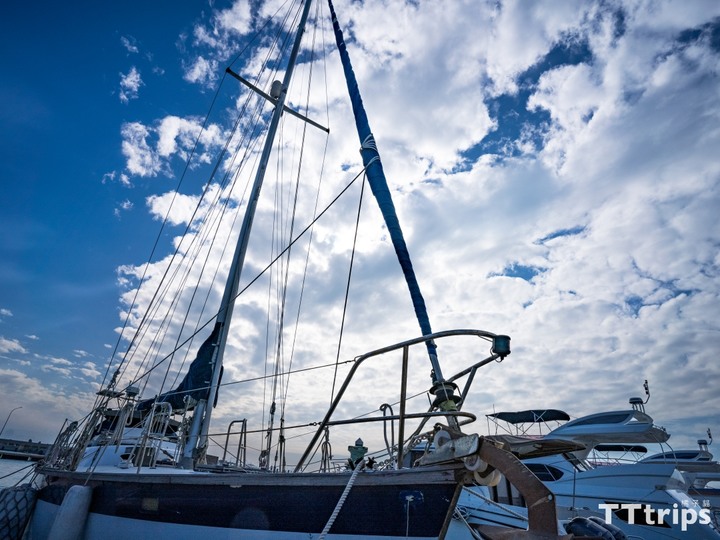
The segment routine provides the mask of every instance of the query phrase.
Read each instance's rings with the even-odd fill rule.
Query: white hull
[[[696,522],[683,525],[680,513],[685,508],[690,508],[699,514],[701,508],[687,494],[683,479],[672,464],[637,464],[599,467],[584,471],[572,471],[567,462],[562,463],[552,458],[546,458],[543,462],[563,469],[565,473],[559,480],[545,483],[556,496],[558,519],[565,521],[577,516],[596,516],[607,520],[607,512],[601,505],[610,503],[621,504],[641,504],[652,509],[651,518],[654,524],[642,525],[640,516],[644,511],[637,511],[634,525],[617,513],[610,514],[611,523],[630,535],[649,540],[685,539],[720,540],[720,534],[712,525]],[[667,525],[658,525],[657,511],[663,509],[671,511],[663,520]],[[678,519],[673,520],[673,509]]]

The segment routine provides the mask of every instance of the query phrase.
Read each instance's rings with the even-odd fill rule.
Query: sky
[[[720,434],[720,220],[720,6],[716,1],[566,2],[339,0],[336,6],[434,329],[475,328],[512,336],[513,353],[504,361],[482,369],[467,405],[480,416],[499,410],[558,407],[574,417],[626,407],[630,396],[644,397],[643,382],[649,380],[651,396],[646,410],[671,433],[674,448],[693,446],[710,429]],[[12,1],[0,23],[0,118],[2,195],[0,209],[0,422],[11,412],[3,437],[51,441],[65,419],[82,417],[103,380],[126,313],[136,316],[150,298],[143,290],[134,308],[128,307],[165,215],[170,223],[160,234],[156,261],[147,267],[150,276],[160,275],[207,179],[205,157],[219,148],[241,90],[221,77],[249,32],[260,27],[281,2],[128,2],[110,5],[88,2],[41,7]],[[419,334],[386,234],[366,192],[341,357],[346,358]],[[337,324],[326,322],[341,312],[356,200],[347,196],[330,223],[319,223],[315,241],[330,251],[311,267],[318,272],[317,290],[308,293],[313,347],[298,345],[298,364],[312,355],[335,359]],[[334,115],[328,152],[328,194],[361,170],[349,109],[333,52],[324,89]],[[240,336],[230,341],[231,358],[250,358],[250,366],[225,365],[231,381],[267,369],[248,347],[262,343],[261,290],[238,306]],[[226,101],[199,143],[198,162],[184,181],[182,164],[219,87]],[[228,422],[249,398],[230,389],[218,417]],[[349,412],[376,408],[373,391],[350,399]],[[264,198],[256,230],[272,227]],[[266,253],[251,246],[251,267],[260,269]],[[168,202],[182,178],[178,207],[168,212]],[[307,153],[308,167],[321,165],[320,153]],[[324,114],[314,96],[310,107],[322,124]],[[417,369],[427,386],[428,365]],[[240,206],[241,196],[222,192]],[[312,409],[301,393],[300,408]],[[303,388],[321,383],[319,374]]]

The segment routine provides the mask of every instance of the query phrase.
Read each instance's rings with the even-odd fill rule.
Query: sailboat
[[[292,116],[306,130],[329,131],[307,111],[300,111],[288,98],[295,68],[312,66],[312,52],[302,46],[312,2],[299,2],[277,28],[297,28],[286,56],[265,41],[255,45],[271,52],[264,66],[285,71],[279,79],[251,78],[245,68],[227,68],[225,80],[234,82],[247,100],[213,172],[228,170],[223,182],[207,180],[196,213],[214,196],[218,214],[207,214],[203,222],[218,227],[210,232],[190,225],[162,275],[139,277],[143,284],[155,285],[146,315],[128,309],[129,344],[100,390],[91,412],[85,418],[65,424],[38,470],[44,479],[27,532],[27,538],[152,538],[354,539],[445,538],[462,485],[471,481],[490,482],[496,469],[517,485],[530,505],[530,528],[556,536],[555,504],[547,489],[503,446],[465,430],[476,417],[462,408],[478,369],[510,355],[510,337],[478,329],[433,331],[403,236],[334,8],[330,5],[331,19],[361,143],[362,171],[355,178],[366,178],[380,208],[405,279],[420,328],[420,336],[383,345],[372,334],[362,338],[371,350],[344,362],[317,360],[334,349],[311,340],[304,353],[315,364],[293,365],[276,363],[270,372],[258,372],[244,343],[261,341],[243,323],[230,325],[238,311],[260,311],[257,303],[243,301],[249,286],[266,273],[248,253],[271,155],[283,146],[284,121]],[[322,368],[347,371],[345,377],[324,400],[325,414],[301,402],[311,419],[302,423],[286,409],[287,386],[273,387],[269,394],[254,398],[243,388],[241,398],[231,393],[243,382],[285,380],[291,372],[306,373]],[[287,263],[325,211],[317,211],[303,230],[296,215],[270,225],[290,231],[270,256],[280,284],[273,307],[281,322],[290,317],[288,281],[303,281]],[[205,276],[217,277],[200,254],[218,236],[219,224],[233,208],[244,210],[218,307],[208,308],[216,297],[212,286],[202,293]],[[440,363],[440,346],[452,340],[471,347],[463,367],[450,372]],[[297,348],[296,337],[279,324],[267,349],[274,354]],[[257,164],[242,205],[229,195],[229,189],[252,162]],[[226,428],[210,428],[213,415],[232,394],[237,410]],[[269,407],[260,428],[244,415],[262,403]],[[320,378],[305,378],[301,397],[320,393]],[[231,345],[247,354],[245,368],[226,354]],[[193,291],[190,298],[170,295],[173,282]],[[331,442],[340,440],[349,452],[338,459],[333,453]],[[414,390],[420,372],[432,374],[421,393]],[[347,396],[356,385],[366,388],[346,407]],[[398,377],[377,376],[393,365],[400,371]],[[186,271],[179,260],[196,260],[196,266]],[[305,326],[320,335],[321,320]],[[382,414],[356,414],[359,405]],[[257,130],[265,128],[265,141],[260,149]],[[386,381],[392,389],[384,395],[377,388]],[[380,405],[369,401],[383,395],[389,401]],[[443,346],[449,354],[460,350],[460,345]],[[151,376],[161,374],[162,384],[149,383]],[[383,434],[360,436],[367,428]],[[277,191],[275,199],[296,197]],[[240,150],[240,142],[250,143],[250,150]],[[183,329],[172,331],[178,318]],[[257,463],[247,454],[257,452]]]

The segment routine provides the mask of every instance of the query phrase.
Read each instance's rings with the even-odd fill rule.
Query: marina
[[[244,86],[240,96],[246,101],[212,172],[227,172],[209,181],[196,209],[198,225],[181,240],[166,272],[157,283],[144,281],[155,288],[152,302],[137,323],[126,321],[130,347],[119,355],[89,414],[82,421],[67,421],[36,471],[44,477],[39,488],[25,487],[21,496],[36,497],[26,533],[30,540],[62,535],[90,539],[126,538],[129,534],[216,538],[225,538],[230,530],[259,539],[327,538],[426,539],[447,537],[461,486],[471,481],[492,483],[500,472],[515,483],[530,504],[528,534],[557,535],[554,498],[506,446],[465,430],[478,416],[462,408],[479,368],[505,359],[511,352],[509,335],[470,328],[433,331],[419,281],[415,273],[342,32],[331,1],[327,5],[361,147],[362,169],[351,177],[326,208],[313,216],[296,215],[298,197],[304,193],[300,178],[319,179],[304,169],[302,145],[293,151],[297,165],[281,161],[269,168],[279,133],[291,130],[284,124],[299,121],[305,144],[317,130],[323,138],[331,131],[308,116],[313,109],[296,110],[289,95],[299,57],[318,53],[301,49],[311,19],[321,29],[323,10],[308,1],[290,4],[267,39],[274,39],[279,57],[266,60],[262,73],[245,73],[244,65],[226,67],[227,81]],[[285,393],[291,372],[286,365],[312,358],[298,330],[316,321],[302,321],[300,305],[285,304],[293,297],[291,277],[301,270],[303,288],[312,282],[309,241],[302,237],[360,179],[369,186],[388,230],[421,336],[356,354],[344,378],[333,379],[329,406],[322,421],[300,424]],[[222,459],[209,453],[212,412],[228,393],[223,375],[235,308],[242,306],[244,292],[266,272],[262,271],[242,287],[242,278],[253,269],[249,257],[261,193],[273,170],[278,190],[286,190],[294,205],[276,204],[273,231],[283,223],[271,245],[279,247],[268,266],[271,288],[278,288],[277,307],[266,314],[274,351],[267,350],[272,371],[261,395],[273,394],[267,425],[260,431],[243,418],[234,463],[226,459],[233,422],[229,424]],[[381,395],[383,414],[360,418],[342,417],[343,404],[350,398],[366,400],[380,388],[367,384],[367,365],[379,363],[397,370]],[[344,464],[333,460],[329,441],[350,427],[355,441]],[[442,366],[439,348],[458,356],[457,338],[472,349],[470,365]],[[423,355],[431,377],[423,383],[431,404],[418,400],[417,364]],[[208,254],[234,242],[233,254],[214,269],[208,265]],[[385,450],[369,455],[363,441],[378,441],[377,435],[365,434],[368,427],[385,433]],[[219,304],[206,307],[216,284],[206,279],[225,282]],[[233,186],[245,182],[248,195],[231,204]],[[296,262],[296,246],[299,241],[306,242],[306,254]],[[289,435],[299,427],[305,427],[305,443]],[[249,446],[260,452],[250,463],[246,455]],[[297,167],[295,184],[283,176]],[[182,374],[173,364],[175,359],[188,366]],[[171,369],[179,383],[167,383]],[[227,222],[241,225],[224,231]],[[128,376],[135,365],[140,375]],[[306,69],[307,92],[312,89]],[[260,440],[250,446],[248,436]],[[219,190],[213,202],[212,186]],[[294,21],[288,28],[280,20]]]
[[[551,489],[556,498],[559,520],[567,522],[578,516],[611,522],[628,536],[656,540],[685,537],[717,539],[720,521],[720,506],[709,494],[718,492],[708,488],[701,497],[701,491],[693,487],[694,477],[685,477],[681,472],[684,466],[699,472],[699,486],[705,487],[710,478],[717,478],[718,464],[708,450],[708,440],[699,440],[699,450],[669,450],[671,435],[646,412],[644,399],[633,397],[627,409],[600,412],[573,419],[564,411],[548,409],[493,413],[487,415],[498,436],[524,439],[529,447],[566,444],[562,450],[539,457],[528,455],[522,462]],[[476,523],[504,523],[509,526],[522,527],[525,503],[515,489],[501,481],[498,488],[468,488],[458,503],[469,521]],[[659,519],[659,515],[670,516],[676,508],[683,508],[694,518],[691,523],[677,519]],[[649,447],[665,451],[645,457]],[[678,459],[683,455],[687,462]]]
[[[20,333],[22,303],[0,305],[3,407],[0,434],[0,539],[5,540],[107,540],[137,538],[300,540],[720,540],[720,472],[712,437],[720,402],[715,392],[717,329],[711,283],[717,273],[714,211],[720,178],[710,160],[690,159],[720,138],[720,132],[704,129],[705,144],[678,127],[671,136],[650,121],[713,118],[711,100],[691,97],[718,79],[720,8],[682,11],[670,0],[657,9],[589,3],[557,10],[558,27],[543,29],[542,53],[523,59],[517,51],[533,49],[534,16],[503,1],[479,5],[293,0],[206,7],[191,32],[173,33],[182,74],[130,69],[113,98],[124,107],[118,154],[127,164],[103,175],[108,191],[131,190],[134,196],[115,208],[112,235],[86,228],[98,266],[48,255],[60,273],[87,274],[87,287],[67,287],[67,298],[94,304],[80,316],[43,299],[45,325]],[[413,52],[441,47],[434,66],[445,76],[421,80]],[[154,62],[146,42],[117,33],[126,60]],[[72,324],[73,345],[63,357],[53,354],[48,335]],[[198,85],[192,96],[165,85],[167,105],[150,81]],[[695,175],[677,173],[684,159],[663,145],[668,141],[687,151]],[[528,34],[509,47],[506,21],[522,22]],[[612,87],[620,65],[647,70],[646,78],[622,72],[623,90]],[[684,116],[661,103],[698,104]],[[470,40],[473,19],[492,31]],[[190,64],[186,52],[197,48],[214,50]],[[688,245],[672,242],[662,230],[693,239]],[[644,379],[645,398],[625,396]],[[139,113],[140,92],[156,107]],[[657,35],[646,51],[631,42]],[[151,246],[147,259],[137,256],[138,243]],[[101,286],[88,276],[105,267]],[[523,67],[498,75],[517,58]],[[639,126],[658,137],[648,144]],[[445,31],[457,19],[464,31]]]
[[[0,438],[0,459],[11,459],[31,461],[38,461],[44,457],[51,445],[46,443],[34,442],[32,440],[22,441]]]

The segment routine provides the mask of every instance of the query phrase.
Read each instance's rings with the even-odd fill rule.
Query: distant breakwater
[[[42,459],[44,457],[51,445],[46,443],[34,442],[31,440],[26,441],[9,439],[0,439],[0,458],[5,459],[13,459],[35,461]]]

